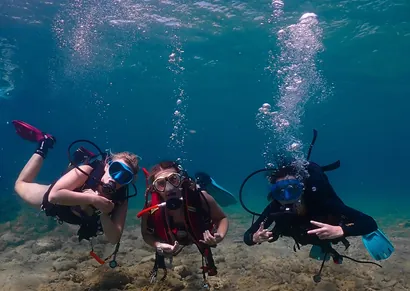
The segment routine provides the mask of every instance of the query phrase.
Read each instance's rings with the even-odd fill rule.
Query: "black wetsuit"
[[[304,181],[305,189],[302,198],[303,204],[306,211],[304,215],[289,214],[277,216],[269,215],[272,213],[279,213],[281,205],[275,200],[270,203],[264,210],[262,214],[244,234],[244,242],[248,245],[254,245],[253,239],[253,235],[259,228],[261,222],[264,222],[264,229],[268,228],[274,221],[276,223],[274,228],[272,229],[274,240],[277,240],[281,236],[293,237],[297,243],[302,245],[313,244],[320,244],[324,243],[315,235],[306,234],[308,230],[318,228],[310,223],[311,220],[333,225],[338,225],[342,227],[344,234],[342,238],[332,241],[336,243],[346,237],[353,236],[365,235],[377,230],[378,226],[373,218],[363,213],[345,205],[335,192],[327,177],[319,165],[310,162],[307,168],[310,176]]]

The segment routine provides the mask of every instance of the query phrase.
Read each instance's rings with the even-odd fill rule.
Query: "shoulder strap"
[[[90,189],[94,189],[98,186],[98,182],[100,181],[103,176],[105,172],[104,165],[101,161],[97,160],[95,160],[89,164],[93,169],[90,174],[84,185],[85,187]]]
[[[153,210],[148,214],[147,223],[147,227],[157,236],[163,241],[165,241],[168,243],[173,243],[171,240],[169,233],[170,231],[167,221],[164,208],[158,208],[160,209]],[[151,205],[159,204],[161,202],[159,198],[159,194],[158,194],[154,192],[152,193],[151,194]]]
[[[53,204],[49,202],[49,195],[51,190],[54,186],[57,181],[55,181],[49,188],[46,192],[43,197],[42,206],[41,206],[47,216],[57,217],[60,224],[64,222],[75,225],[80,225],[80,228],[77,234],[79,235],[79,240],[86,239],[88,240],[90,237],[95,236],[100,232],[102,232],[102,228],[100,223],[100,219],[98,215],[94,214],[91,216],[82,215],[81,218],[73,213],[70,206],[61,205],[57,204]],[[92,176],[88,178],[82,189],[89,188],[93,188],[92,182],[95,182],[93,177],[101,179],[101,178],[104,173],[104,168],[100,161],[96,160],[89,165],[94,168],[90,175],[95,175],[96,173],[99,177]],[[69,166],[65,173],[74,168]]]
[[[199,240],[202,239],[203,233],[206,230],[212,230],[212,221],[211,221],[209,204],[207,202],[203,194],[200,190],[188,188],[189,189],[184,190],[184,209],[186,221],[186,225],[191,235],[195,240],[195,244],[201,248],[205,247],[201,244],[199,244]],[[202,199],[204,199],[208,209],[204,209],[202,203]]]

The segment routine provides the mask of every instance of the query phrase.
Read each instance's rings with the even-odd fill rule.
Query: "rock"
[[[184,284],[175,278],[168,278],[169,289],[167,290],[176,291],[184,290],[185,288]]]
[[[33,245],[32,248],[32,252],[35,254],[41,254],[47,252],[52,252],[57,250],[61,248],[62,246],[62,242],[59,240],[51,238],[44,238],[46,239],[41,239],[36,241]]]
[[[150,262],[155,262],[155,255],[148,255],[150,256],[143,257],[140,261],[140,263],[144,263],[148,262],[152,261]]]
[[[144,258],[153,256],[154,252],[152,249],[150,252],[142,249],[136,249],[132,247],[126,247],[122,246],[119,253],[123,255],[124,261],[128,261],[133,264],[137,261],[137,262]]]
[[[116,271],[110,270],[105,271],[107,272],[102,272],[97,275],[93,280],[89,289],[90,291],[119,289],[122,290],[124,286],[132,282],[133,280],[132,276],[129,274],[120,270]]]
[[[77,266],[76,262],[70,261],[64,258],[60,258],[56,260],[52,265],[55,270],[59,272],[60,271],[66,271],[70,269],[76,269],[77,267]]]
[[[80,285],[71,281],[65,281],[61,282],[52,284],[44,284],[40,285],[38,289],[34,289],[36,290],[39,291],[53,291],[58,290],[77,291],[84,291],[84,288]]]
[[[19,253],[17,252],[15,248],[13,249],[11,249],[11,251],[7,253],[5,257],[4,255],[4,262],[6,262],[8,261],[16,263],[18,265],[24,265],[25,262],[27,258],[23,256]]]
[[[383,287],[386,288],[390,288],[395,286],[398,282],[397,280],[393,279],[393,280],[386,282],[388,283],[383,284]]]
[[[80,283],[84,281],[84,275],[80,273],[76,272],[67,271],[63,271],[59,276],[58,280],[71,281],[72,281],[76,283]]]
[[[184,278],[191,275],[193,273],[184,265],[179,265],[181,266],[176,266],[174,269],[174,270],[177,274],[181,276],[181,278]]]
[[[11,224],[11,222],[9,221],[3,224],[0,224],[0,233],[3,233],[11,229],[12,229]]]
[[[128,232],[126,237],[124,238],[132,241],[133,241],[137,240],[139,237],[140,233],[136,231],[132,231]]]
[[[33,255],[31,248],[32,243],[29,242],[25,244],[14,248],[15,252],[17,253],[25,259],[24,261],[32,259],[32,257],[39,257],[35,254]]]
[[[216,256],[214,259],[216,264],[223,262],[225,262],[225,257],[221,256]]]
[[[229,268],[235,269],[239,269],[242,267],[242,263],[240,262],[233,261],[235,262],[231,262],[229,266],[231,267]]]
[[[4,251],[7,247],[7,244],[4,240],[0,239],[0,252]]]
[[[332,282],[324,282],[326,281],[322,282],[316,286],[315,291],[337,291],[340,289],[338,289],[336,284]]]
[[[24,240],[21,236],[11,233],[12,232],[8,232],[1,236],[0,239],[4,241],[7,245],[12,246],[17,246],[22,244],[23,242],[24,244]]]
[[[20,280],[15,280],[13,285],[12,288],[8,289],[9,290],[36,290],[38,286],[42,283],[46,282],[46,280],[45,279],[40,277],[41,276],[30,275],[26,275]]]
[[[69,281],[70,279],[70,273],[67,271],[63,271],[59,274],[58,281]]]
[[[292,272],[293,272],[298,274],[302,272],[301,266],[297,264],[292,264],[290,268]]]

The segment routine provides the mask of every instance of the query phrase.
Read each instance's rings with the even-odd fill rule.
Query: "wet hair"
[[[291,165],[289,165],[284,167],[283,167],[277,170],[275,174],[275,177],[276,179],[281,178],[288,176],[297,176],[298,172],[298,171],[295,166]]]
[[[277,167],[271,170],[267,176],[269,182],[272,184],[276,183],[277,179],[286,177],[287,176],[293,176],[297,179],[301,181],[308,177],[308,172],[306,166],[309,164],[303,160],[287,158],[283,157],[279,157],[276,162]]]
[[[163,161],[153,166],[149,172],[148,179],[149,183],[153,183],[155,176],[161,171],[169,169],[173,169],[177,172],[180,172],[180,169],[178,165],[175,161]]]
[[[130,167],[133,172],[136,176],[139,170],[139,157],[136,155],[130,152],[125,151],[123,152],[115,153],[111,153],[110,158],[110,159],[114,161],[115,160],[121,159],[125,161],[128,166],[130,166]]]
[[[287,176],[293,176],[297,177],[299,172],[297,168],[295,166],[291,165],[288,165],[275,169],[268,175],[268,179],[271,184],[272,184],[276,183],[277,179],[286,177]]]

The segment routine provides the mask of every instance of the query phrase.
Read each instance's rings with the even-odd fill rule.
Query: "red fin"
[[[34,142],[38,142],[42,139],[43,139],[45,134],[41,131],[35,127],[29,124],[22,121],[17,120],[13,120],[12,122],[16,130],[16,133],[22,138],[29,141]]]

